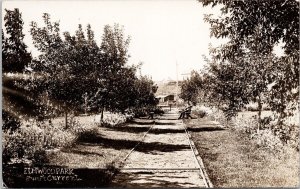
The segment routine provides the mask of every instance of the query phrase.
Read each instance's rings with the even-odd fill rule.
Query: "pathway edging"
[[[213,185],[207,173],[201,157],[200,156],[200,155],[196,147],[195,146],[194,142],[192,141],[190,132],[187,129],[184,123],[182,122],[184,128],[187,134],[189,140],[191,144],[192,149],[195,155],[197,161],[200,166],[200,170],[201,174],[204,178],[205,182],[206,180],[205,184],[206,184],[208,188],[213,188]]]

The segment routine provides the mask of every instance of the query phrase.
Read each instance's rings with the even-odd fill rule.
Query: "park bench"
[[[154,111],[150,111],[149,114],[148,119],[154,119]]]
[[[192,120],[191,113],[191,108],[192,106],[187,107],[189,108],[184,109],[181,111],[180,112],[180,117],[177,119],[191,118]]]

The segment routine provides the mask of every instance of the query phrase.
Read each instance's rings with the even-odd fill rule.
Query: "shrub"
[[[154,113],[155,114],[159,114],[160,115],[165,113],[164,110],[163,110],[160,108],[155,108]]]
[[[21,124],[20,125],[20,120],[15,116],[14,116],[10,113],[4,110],[3,109],[2,116],[2,122],[3,120],[2,130],[6,131],[10,130],[8,131],[12,132],[19,128]]]
[[[299,151],[299,126],[294,124],[290,125],[283,124],[283,125],[272,124],[271,126],[270,124],[270,129],[272,130],[273,134],[277,136],[281,141],[293,148]]]
[[[294,125],[290,125],[290,129],[289,136],[290,140],[287,141],[288,145],[293,148],[297,150],[298,152],[300,147],[299,144],[299,134],[300,136],[299,131],[299,125],[292,124]]]
[[[135,119],[136,118],[147,116],[147,113],[146,108],[135,108],[133,109],[132,110],[132,111],[134,115]]]
[[[133,120],[134,116],[134,114],[132,113],[125,113],[126,121],[126,122],[131,121]]]
[[[3,158],[5,163],[12,161],[24,162],[28,160],[34,163],[38,163],[42,162],[46,160],[43,155],[46,149],[52,149],[68,145],[72,143],[75,140],[76,136],[72,131],[63,129],[63,125],[59,125],[55,127],[51,124],[46,126],[44,122],[28,121],[21,125],[19,129],[14,132],[3,132]]]
[[[65,130],[64,123],[60,123],[54,126],[50,120],[48,123],[37,121],[32,120],[24,121],[20,127],[12,132],[8,130],[3,132],[3,163],[16,162],[25,162],[38,163],[43,163],[46,159],[46,155],[45,150],[53,149],[62,147],[70,145],[78,138],[82,137],[86,137],[97,134],[97,126],[96,122],[91,124],[82,124],[77,121],[74,117],[70,117],[69,122],[69,128]],[[119,114],[111,114],[107,115],[106,114],[100,126],[109,127],[114,127],[119,125],[123,123],[128,119],[125,115]]]
[[[251,137],[251,138],[255,139],[259,147],[263,147],[269,150],[274,151],[278,151],[276,152],[282,151],[283,147],[283,143],[280,139],[280,138],[275,135],[274,134],[271,129],[265,129],[263,130],[259,130],[261,131],[252,134]]]
[[[244,118],[238,118],[238,117],[233,120],[234,122],[234,129],[236,129],[249,134],[250,137],[256,140],[258,145],[262,147],[265,147],[272,150],[281,151],[283,145],[287,145],[299,151],[299,126],[295,125],[279,125],[276,123],[270,121],[270,117],[266,117],[262,119],[262,124],[263,124],[259,131],[257,130],[258,126],[258,122],[257,119],[251,118],[246,119]]]
[[[217,121],[223,125],[232,129],[234,129],[248,134],[250,138],[255,140],[259,146],[270,149],[270,150],[281,151],[284,144],[290,147],[299,151],[299,126],[296,124],[285,124],[279,125],[275,122],[273,120],[272,116],[262,118],[261,122],[261,126],[258,131],[258,120],[254,117],[247,118],[241,117],[234,117],[229,121],[228,121],[224,112],[219,110],[215,108],[212,108],[210,114],[209,112],[207,116],[212,120]]]
[[[3,153],[2,151],[3,164],[6,164],[13,159],[20,159],[24,158],[25,152],[24,143],[25,143],[19,130],[12,134],[7,132],[3,132]]]
[[[84,124],[84,125],[80,123],[75,119],[74,118],[71,122],[71,125],[69,129],[71,133],[72,133],[77,136],[81,134],[82,133],[90,131],[95,130],[97,129],[97,125],[96,122],[88,124]]]
[[[194,106],[192,109],[192,113],[197,116],[197,117],[202,118],[212,113],[212,109],[204,106]]]
[[[81,132],[77,134],[77,140],[79,141],[83,141],[90,140],[96,137],[98,133],[98,129],[94,127],[94,128],[82,131]]]
[[[258,111],[258,107],[254,105],[251,106],[250,104],[247,108],[248,111]]]
[[[244,133],[247,133],[249,137],[255,141],[259,147],[265,148],[271,151],[281,151],[283,144],[279,137],[274,134],[272,130],[266,124],[263,130],[261,127],[258,131],[258,123],[257,119],[253,118],[254,117],[250,118],[246,119],[246,118],[235,117],[232,121],[233,121],[233,125],[232,123],[233,129],[234,129],[238,130]]]
[[[205,111],[201,110],[197,111],[195,111],[194,114],[198,116],[197,117],[203,118],[203,117],[207,115],[207,113]]]
[[[109,114],[105,116],[104,117],[100,124],[101,126],[106,127],[115,127],[126,122],[126,116],[121,114],[111,114],[113,113]]]
[[[36,144],[32,144],[35,143],[34,138],[30,138],[24,134],[24,132],[20,129],[17,130],[17,131],[11,134],[12,133],[3,133],[3,141],[4,139],[3,146],[4,146],[3,151],[3,163],[6,164],[10,162],[19,163],[25,163],[26,160],[35,161],[39,161],[38,159],[34,160],[35,157],[34,154],[37,151],[43,150],[42,146],[40,145],[39,141],[36,141]]]
[[[263,106],[262,110],[266,111],[270,111],[271,109],[271,107],[267,106]]]
[[[133,107],[132,112],[135,118],[139,118],[141,117],[148,116],[150,111],[153,111],[155,115],[156,114],[161,115],[165,113],[163,109],[162,111],[162,108],[158,107],[153,108],[151,107],[145,107],[141,108],[134,108]]]
[[[264,127],[268,127],[269,124],[270,126],[270,124],[273,120],[272,116],[268,116],[261,119],[261,126]]]
[[[215,108],[211,108],[211,110],[207,113],[207,117],[212,120],[215,121],[219,122],[222,126],[227,127],[229,126],[229,123],[227,118],[224,112],[219,109]]]
[[[231,126],[235,129],[241,131],[245,133],[252,134],[257,132],[257,128],[258,124],[257,119],[252,118],[248,118],[248,119],[238,117],[234,117],[232,120],[232,122]]]
[[[46,164],[44,163],[48,162],[48,158],[45,150],[41,149],[39,149],[33,152],[33,163],[37,165],[38,164]]]

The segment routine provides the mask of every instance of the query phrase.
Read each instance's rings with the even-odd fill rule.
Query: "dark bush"
[[[35,150],[33,157],[33,163],[39,165],[45,164],[45,163],[49,162],[47,156],[47,155],[44,149],[40,149],[36,151]]]
[[[200,111],[198,115],[201,119],[202,118],[208,114],[204,111]]]
[[[267,106],[266,106],[261,109],[265,111],[270,111],[271,109],[271,107]]]
[[[10,130],[12,132],[19,128],[20,126],[20,120],[15,116],[8,112],[4,110],[3,109],[2,116],[2,122],[3,120],[2,130],[6,131]]]
[[[197,111],[193,111],[193,115],[194,113],[197,117],[202,118],[206,116],[207,114],[208,113],[203,110],[195,110]]]
[[[160,115],[165,113],[164,110],[163,110],[160,108],[156,108],[154,111],[155,114],[159,114]]]
[[[98,133],[98,131],[95,127],[95,129],[88,130],[78,133],[77,140],[78,141],[83,141],[92,139],[96,137],[97,137]]]
[[[132,108],[132,113],[133,113],[135,118],[143,117],[147,115],[146,109],[144,108],[134,108],[133,110]]]
[[[25,139],[23,138],[18,138],[22,135],[18,135],[18,131],[12,135],[8,135],[11,136],[9,140],[5,141],[5,144],[2,153],[3,164],[6,164],[11,161],[12,158],[16,158],[20,159],[24,158],[25,152],[25,148],[23,147],[27,144],[25,144]]]
[[[253,106],[250,106],[246,108],[248,109],[246,110],[251,111],[258,111],[258,108]]]
[[[286,125],[282,124],[284,125],[271,125],[271,128],[275,135],[279,137],[281,141],[283,141],[285,143],[296,142],[296,144],[299,142],[299,126],[295,125]],[[299,150],[299,146],[297,145],[295,145],[296,149]]]
[[[272,120],[272,117],[270,116],[266,117],[265,117],[261,119],[261,126],[264,127],[268,126]]]

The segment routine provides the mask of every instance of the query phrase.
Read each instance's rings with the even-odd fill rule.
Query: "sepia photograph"
[[[2,0],[2,134],[1,188],[191,188],[300,187],[299,136],[299,0],[85,0]]]

